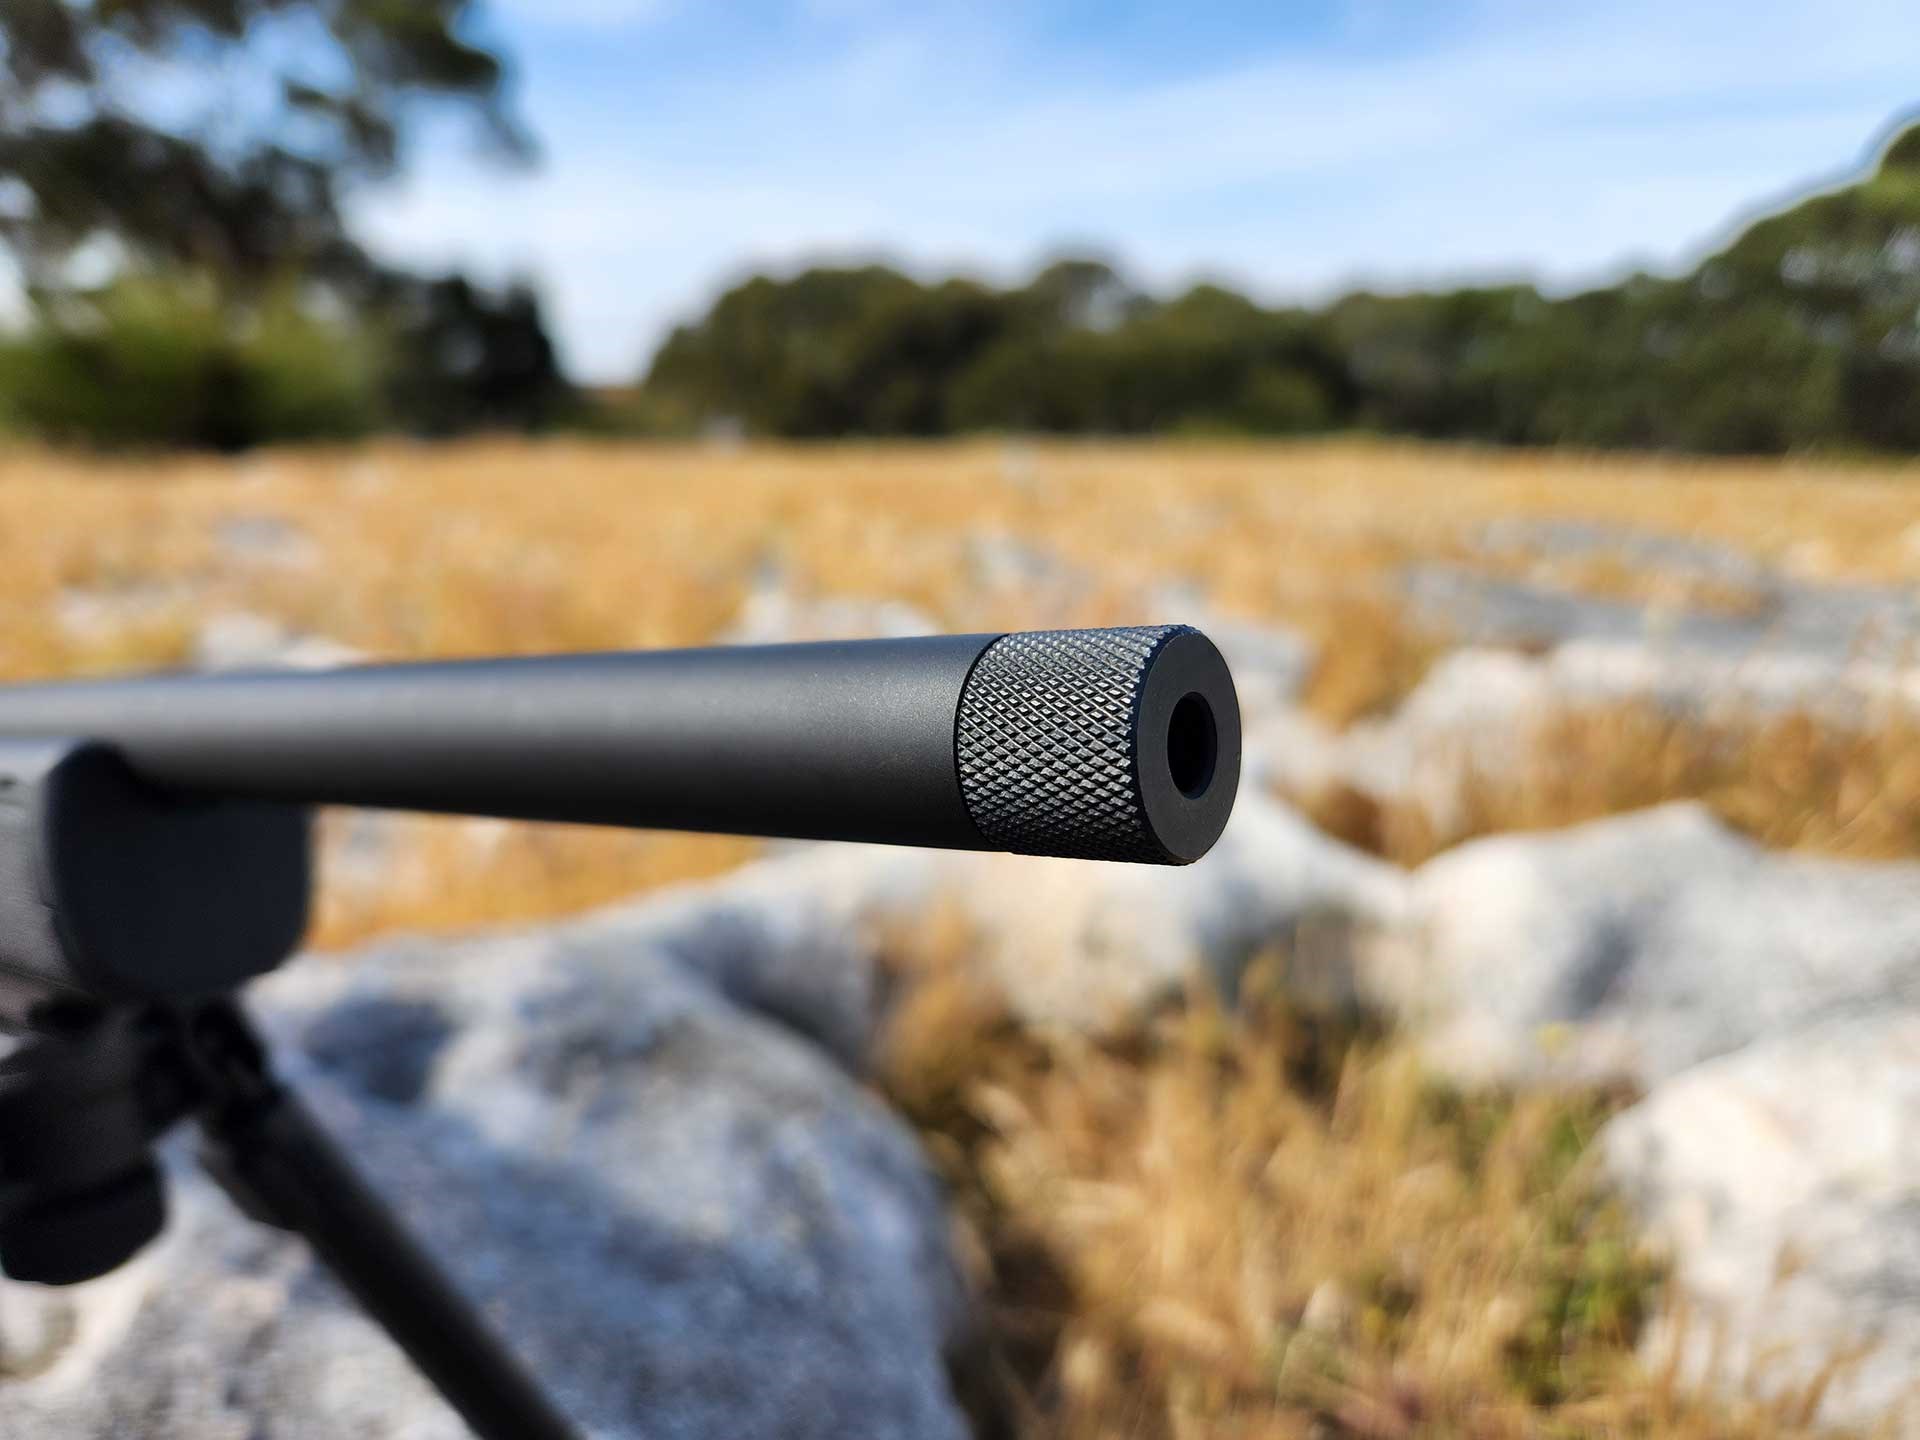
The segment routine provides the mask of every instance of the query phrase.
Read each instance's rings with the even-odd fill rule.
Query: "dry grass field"
[[[753,594],[775,589],[807,600],[904,601],[936,628],[989,629],[1176,618],[1200,601],[1219,613],[1286,620],[1322,644],[1306,702],[1335,722],[1381,710],[1414,684],[1445,640],[1402,611],[1389,580],[1408,562],[1462,556],[1465,536],[1490,519],[1571,516],[1720,541],[1806,576],[1902,582],[1920,578],[1920,508],[1910,468],[1570,457],[1345,441],[1296,445],[1004,444],[712,448],[503,441],[213,457],[102,460],[0,449],[0,676],[16,678],[170,666],[192,658],[210,617],[244,615],[384,658],[707,643],[725,635]],[[318,943],[335,946],[395,926],[440,928],[561,913],[657,884],[718,872],[753,852],[736,841],[419,821],[369,885],[340,857],[324,884]],[[1642,761],[1640,742],[1686,751],[1696,737],[1638,736],[1631,718],[1587,723],[1616,780],[1585,775],[1561,805],[1540,776],[1484,784],[1472,831],[1551,823],[1678,793],[1725,793],[1727,774],[1758,773],[1721,737],[1707,759]],[[1768,798],[1742,798],[1735,818],[1777,839],[1825,792],[1825,770]],[[1403,860],[1449,841],[1388,817],[1348,816],[1341,828]],[[1616,566],[1585,566],[1568,583],[1634,595],[1659,582]],[[1918,798],[1872,828],[1878,850],[1910,845]],[[1901,774],[1897,795],[1920,796],[1920,777]]]
[[[1475,759],[1462,760],[1444,820],[1418,804],[1368,795],[1338,781],[1292,798],[1328,833],[1402,865],[1415,866],[1454,845],[1490,833],[1554,828],[1683,798],[1705,801],[1723,820],[1769,846],[1871,860],[1920,856],[1920,722],[1910,715],[1889,715],[1864,728],[1840,728],[1798,711],[1768,717],[1698,720],[1674,716],[1647,702],[1624,701],[1548,713],[1527,730],[1527,743],[1497,768]]]
[[[223,622],[325,641],[380,659],[707,643],[729,636],[767,598],[906,604],[932,629],[993,629],[1181,618],[1195,609],[1292,624],[1322,646],[1305,702],[1336,725],[1384,710],[1414,685],[1448,640],[1401,607],[1393,578],[1415,560],[1466,558],[1468,535],[1495,518],[1562,516],[1714,540],[1809,578],[1920,582],[1920,473],[1894,466],[1564,457],[1344,441],[1296,445],[1094,444],[718,448],[503,441],[200,458],[98,460],[0,449],[0,678],[87,674],[192,662]],[[987,1430],[1025,1436],[1794,1435],[1807,1432],[1808,1395],[1747,1408],[1706,1407],[1633,1357],[1659,1278],[1580,1157],[1617,1095],[1463,1096],[1432,1084],[1392,1036],[1324,1032],[1258,990],[1230,1012],[1204,997],[1105,1045],[1021,1032],[966,973],[964,936],[933,920],[899,945],[903,979],[881,1084],[917,1123],[956,1194],[994,1322],[967,1383]],[[1628,707],[1570,717],[1510,769],[1475,777],[1451,832],[1348,794],[1311,797],[1326,827],[1409,864],[1472,833],[1561,823],[1681,795],[1699,795],[1767,842],[1861,854],[1920,854],[1920,749],[1907,732],[1835,736],[1799,716],[1711,731]],[[728,868],[755,852],[749,841],[414,820],[369,851],[356,821],[331,816],[317,943],[337,947],[383,931],[536,919]],[[1613,564],[1584,564],[1559,577],[1572,588],[1658,600],[1665,580]],[[1733,591],[1678,598],[1737,609]]]
[[[881,1079],[888,1094],[917,1124],[957,1200],[962,1231],[991,1323],[962,1379],[981,1434],[1013,1440],[1366,1437],[1656,1437],[1775,1440],[1826,1435],[1810,1418],[1849,1356],[1838,1354],[1810,1384],[1781,1391],[1756,1374],[1751,1399],[1707,1402],[1636,1352],[1641,1329],[1663,1306],[1684,1326],[1621,1207],[1596,1181],[1586,1146],[1626,1096],[1607,1092],[1463,1093],[1432,1080],[1405,1041],[1306,1020],[1278,997],[1284,956],[1257,964],[1231,1010],[1205,993],[1106,1042],[1020,1029],[965,962],[964,937],[935,924],[902,945],[906,998],[895,1013]]]

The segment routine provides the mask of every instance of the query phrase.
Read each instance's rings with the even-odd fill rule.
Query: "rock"
[[[1600,1147],[1608,1171],[1640,1207],[1654,1236],[1672,1250],[1679,1305],[1647,1340],[1650,1365],[1678,1355],[1688,1379],[1787,1395],[1811,1387],[1831,1360],[1851,1356],[1829,1384],[1823,1418],[1872,1427],[1901,1399],[1915,1407],[1902,1436],[1920,1436],[1920,1223],[1920,864],[1847,862],[1763,851],[1693,804],[1677,804],[1549,833],[1504,835],[1459,846],[1411,875],[1404,926],[1357,949],[1356,989],[1364,1001],[1416,1027],[1433,1065],[1461,1079],[1501,1083],[1622,1080],[1650,1093],[1609,1128]]]
[[[1343,1009],[1355,1005],[1353,951],[1367,937],[1402,926],[1405,874],[1324,836],[1292,810],[1244,786],[1233,817],[1214,851],[1191,867],[1152,867],[985,853],[957,854],[882,847],[798,845],[720,880],[611,911],[572,927],[577,941],[620,951],[642,945],[678,955],[727,996],[791,1027],[858,1073],[863,1068],[879,1002],[870,981],[876,936],[891,926],[918,922],[937,904],[952,905],[977,949],[976,961],[1022,1019],[1096,1032],[1123,1024],[1201,975],[1230,997],[1248,960],[1275,945],[1289,955],[1289,979],[1301,999]]]
[[[1699,805],[1675,804],[1545,834],[1503,835],[1466,844],[1414,872],[1405,931],[1366,953],[1361,985],[1367,995],[1426,1028],[1435,1060],[1453,1073],[1477,1078],[1624,1078],[1646,1086],[1753,1041],[1837,1016],[1920,1004],[1920,864],[1851,862],[1767,853],[1724,827]]]
[[[387,891],[396,884],[396,870],[410,841],[431,825],[444,822],[402,812],[336,808],[321,812],[316,834],[322,853],[318,872],[327,893],[371,897]]]
[[[929,635],[943,628],[915,606],[892,599],[810,598],[795,593],[783,567],[772,563],[763,565],[732,626],[721,636],[720,644],[761,644]]]
[[[983,963],[1020,1016],[1095,1032],[1126,1023],[1157,1001],[1178,994],[1195,973],[1208,976],[1221,995],[1233,996],[1246,963],[1262,949],[1278,946],[1289,955],[1289,977],[1301,997],[1344,1008],[1354,1000],[1352,950],[1362,935],[1399,926],[1405,901],[1403,873],[1325,836],[1294,812],[1244,784],[1228,827],[1213,852],[1189,867],[1133,867],[1064,860],[984,855],[960,861],[954,895],[980,936]]]
[[[1402,579],[1409,604],[1450,633],[1469,643],[1547,647],[1579,639],[1654,642],[1692,653],[1730,657],[1768,653],[1812,656],[1836,664],[1861,655],[1889,662],[1902,662],[1920,631],[1920,601],[1901,587],[1817,582],[1771,569],[1698,542],[1613,530],[1608,540],[1585,548],[1586,554],[1623,563],[1631,572],[1674,583],[1682,602],[1657,602],[1590,593],[1554,583],[1551,574],[1529,579],[1507,578],[1456,565],[1414,566]],[[1687,582],[1702,582],[1741,598],[1733,607],[1683,603]],[[1580,555],[1582,547],[1561,542],[1554,559]]]
[[[436,1062],[455,1032],[446,1010],[429,998],[409,1000],[385,995],[349,995],[328,1006],[302,1028],[300,1047],[313,1064],[372,1098],[404,1106],[421,1101],[430,1083]]]
[[[1753,720],[1800,709],[1839,723],[1871,723],[1890,710],[1920,710],[1920,672],[1904,658],[1891,661],[1853,653],[1839,658],[1801,652],[1760,652],[1736,657],[1687,653],[1663,646],[1577,642],[1556,649],[1539,664],[1543,690],[1561,706],[1589,706],[1625,702],[1645,703],[1677,717],[1729,721]]]
[[[1066,584],[1084,586],[1085,576],[1068,566],[1051,551],[1004,533],[980,532],[969,537],[965,549],[968,577],[973,586],[986,591],[1019,591],[1027,594],[1039,588]]]
[[[924,912],[948,874],[953,858],[934,852],[878,846],[797,844],[719,879],[600,911],[570,927],[571,942],[618,965],[620,956],[642,949],[671,955],[718,994],[822,1048],[853,1074],[864,1073],[880,1007],[874,940],[877,930]]]
[[[1415,800],[1440,814],[1471,767],[1505,766],[1524,739],[1526,727],[1547,715],[1555,699],[1551,677],[1539,663],[1509,651],[1461,650],[1442,657],[1396,711],[1382,720],[1361,722],[1336,735],[1303,714],[1286,717],[1257,734],[1276,781],[1296,793],[1308,793],[1329,782],[1341,781],[1371,795]]]
[[[794,845],[718,881],[611,910],[571,928],[574,939],[619,953],[641,946],[679,955],[726,995],[793,1028],[857,1072],[863,1068],[878,1003],[869,981],[876,935],[891,926],[918,922],[935,904],[951,904],[977,948],[977,962],[1022,1019],[1096,1032],[1127,1023],[1201,974],[1231,997],[1250,958],[1272,946],[1287,953],[1289,982],[1303,1002],[1344,1009],[1356,1005],[1355,952],[1375,936],[1404,928],[1406,874],[1323,835],[1297,813],[1244,783],[1233,816],[1215,850],[1191,867],[1155,867],[985,853],[947,853],[883,847]]]
[[[1903,1438],[1920,1436],[1920,1190],[1920,1008],[1835,1019],[1760,1043],[1672,1078],[1610,1125],[1599,1142],[1609,1172],[1638,1205],[1653,1235],[1671,1249],[1684,1306],[1647,1336],[1646,1355],[1656,1365],[1678,1357],[1684,1377],[1777,1395],[1809,1390],[1833,1359],[1847,1357],[1826,1388],[1820,1419],[1871,1429],[1905,1404]]]
[[[585,925],[453,945],[400,941],[351,960],[303,959],[258,985],[260,1008],[320,1116],[581,1424],[599,1436],[963,1436],[943,1363],[967,1316],[941,1195],[905,1126],[789,1026],[739,1007],[702,969],[747,931],[718,929],[705,956],[665,944],[679,922],[611,913]],[[414,1437],[452,1437],[466,1432],[294,1240],[249,1223],[175,1154],[176,1214],[168,1237],[137,1264],[98,1284],[52,1293],[27,1328],[0,1321],[38,1351],[36,1375],[0,1385],[8,1437]],[[803,988],[792,975],[769,991]]]
[[[1837,725],[1880,725],[1890,713],[1920,714],[1920,669],[1906,663],[1789,652],[1718,656],[1629,640],[1583,640],[1565,644],[1542,656],[1472,646],[1448,652],[1392,714],[1335,732],[1301,712],[1280,708],[1250,717],[1247,742],[1257,773],[1290,794],[1311,795],[1336,785],[1422,808],[1444,831],[1472,774],[1498,775],[1520,756],[1539,749],[1554,720],[1569,714],[1624,705],[1644,706],[1679,721],[1744,725],[1800,710]]]
[[[77,640],[99,642],[156,619],[187,612],[202,600],[201,588],[189,581],[147,578],[96,587],[75,586],[62,589],[55,598],[51,616],[63,632]]]
[[[320,547],[302,527],[285,517],[265,513],[228,515],[214,522],[214,537],[227,559],[241,564],[266,568],[307,569],[317,565],[321,558]]]
[[[1481,549],[1498,554],[1519,554],[1549,563],[1566,559],[1599,558],[1623,564],[1641,573],[1710,582],[1730,588],[1765,590],[1778,579],[1765,565],[1742,551],[1696,537],[1644,531],[1629,526],[1557,517],[1505,517],[1486,524],[1475,538]]]
[[[247,611],[231,611],[213,615],[198,625],[189,662],[193,668],[203,670],[258,668],[322,669],[355,663],[366,658],[363,652],[321,636],[296,634],[276,619]]]
[[[1920,601],[1906,588],[1815,582],[1728,549],[1695,540],[1582,521],[1514,519],[1487,526],[1476,541],[1509,568],[1518,554],[1532,573],[1523,579],[1457,565],[1423,565],[1402,576],[1409,607],[1464,645],[1441,660],[1394,715],[1332,736],[1305,721],[1293,721],[1286,748],[1276,747],[1275,780],[1292,793],[1317,793],[1337,785],[1426,808],[1444,828],[1464,770],[1498,770],[1513,754],[1539,742],[1538,728],[1560,711],[1633,703],[1650,705],[1681,719],[1743,722],[1800,709],[1840,724],[1875,725],[1891,710],[1920,711],[1920,668],[1913,661],[1920,630]],[[1559,583],[1559,567],[1587,559],[1620,566],[1651,584],[1650,599],[1591,593]],[[1689,585],[1736,598],[1726,606],[1689,598]],[[1669,581],[1676,597],[1658,597]]]
[[[1260,719],[1294,706],[1309,679],[1318,654],[1313,643],[1298,632],[1279,624],[1251,622],[1203,615],[1184,620],[1203,630],[1218,645],[1232,672],[1243,715],[1251,738]]]
[[[1288,954],[1289,980],[1302,1000],[1343,1009],[1355,1005],[1355,950],[1370,937],[1403,926],[1405,874],[1322,835],[1295,812],[1244,784],[1233,817],[1213,853],[1189,867],[1152,867],[994,854],[957,854],[883,847],[795,845],[718,881],[609,911],[570,927],[573,943],[620,954],[640,947],[673,953],[736,1001],[781,1022],[860,1072],[872,1034],[877,1000],[870,979],[876,935],[891,926],[920,921],[935,904],[951,904],[977,947],[977,961],[1019,1016],[1031,1021],[1097,1032],[1129,1021],[1200,974],[1230,997],[1248,960],[1275,945]]]
[[[42,1373],[53,1365],[71,1337],[71,1313],[60,1303],[59,1292],[41,1287],[22,1285],[0,1285],[0,1379],[31,1376]]]

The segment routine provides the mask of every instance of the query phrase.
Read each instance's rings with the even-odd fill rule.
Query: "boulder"
[[[1890,659],[1855,653],[1836,656],[1784,649],[1729,656],[1683,652],[1667,646],[1583,641],[1563,645],[1539,661],[1542,687],[1561,706],[1583,707],[1624,702],[1644,703],[1679,718],[1730,721],[1761,719],[1801,710],[1839,724],[1871,724],[1889,713],[1906,715],[1920,709],[1920,672],[1905,655]]]
[[[1210,636],[1221,650],[1234,678],[1244,719],[1255,722],[1295,706],[1310,677],[1318,656],[1311,640],[1289,627],[1271,623],[1258,623],[1199,612],[1199,618],[1186,618],[1194,612],[1172,611]],[[1254,738],[1254,727],[1249,726],[1249,740]]]
[[[1513,578],[1455,564],[1425,564],[1412,567],[1401,578],[1409,604],[1465,642],[1543,648],[1574,640],[1639,640],[1702,655],[1731,656],[1765,653],[1804,655],[1839,662],[1860,653],[1890,661],[1902,660],[1920,629],[1920,605],[1908,588],[1812,581],[1671,537],[1617,535],[1585,547],[1562,544],[1531,577]],[[1646,598],[1599,593],[1559,583],[1554,564],[1582,555],[1615,564],[1650,581]],[[1734,603],[1701,603],[1688,595],[1689,585],[1702,582]]]
[[[197,625],[189,661],[192,668],[209,671],[266,668],[325,669],[357,663],[368,658],[363,652],[323,636],[295,633],[271,616],[237,610],[212,614]]]
[[[1851,862],[1768,853],[1725,828],[1700,805],[1675,804],[1549,833],[1505,835],[1472,842],[1429,862],[1411,877],[1406,930],[1364,955],[1363,991],[1425,1030],[1435,1061],[1452,1073],[1481,1079],[1613,1078],[1648,1086],[1713,1056],[1832,1017],[1920,1005],[1920,864]]]
[[[955,894],[981,945],[981,960],[1016,1012],[1026,1019],[1096,1032],[1123,1026],[1158,1001],[1178,994],[1197,973],[1230,998],[1248,961],[1264,948],[1279,947],[1289,954],[1290,977],[1303,997],[1341,1008],[1354,1004],[1354,955],[1369,937],[1400,927],[1405,905],[1405,874],[1332,839],[1258,789],[1244,785],[1228,827],[1212,852],[1189,867],[1140,867],[993,855],[971,856],[958,864]]]
[[[1628,639],[1590,639],[1567,642],[1542,655],[1471,646],[1447,652],[1392,714],[1334,731],[1306,713],[1278,706],[1253,714],[1247,739],[1260,775],[1289,794],[1309,795],[1339,784],[1376,797],[1416,804],[1444,826],[1472,774],[1497,776],[1518,757],[1538,750],[1553,721],[1564,715],[1628,705],[1650,709],[1678,721],[1743,725],[1801,711],[1834,725],[1868,728],[1920,714],[1920,669],[1907,662],[1856,655],[1834,656],[1786,650],[1720,655]]]
[[[1646,1338],[1647,1359],[1656,1365],[1678,1361],[1684,1377],[1777,1396],[1806,1393],[1829,1369],[1820,1418],[1869,1430],[1898,1412],[1893,1434],[1920,1437],[1920,1080],[1920,1008],[1832,1019],[1759,1043],[1670,1079],[1603,1131],[1599,1147],[1610,1175],[1638,1205],[1651,1234],[1671,1250],[1681,1301]]]
[[[943,628],[918,608],[900,600],[839,597],[814,597],[799,592],[782,564],[770,559],[761,565],[733,623],[719,639],[723,644],[765,644],[928,635]]]
[[[693,905],[645,919],[615,912],[583,925],[457,944],[400,941],[349,960],[305,958],[256,986],[260,1009],[319,1115],[577,1420],[597,1436],[963,1436],[944,1364],[968,1317],[942,1197],[909,1131],[800,1031],[842,1034],[872,986],[833,979],[810,1005],[808,954],[825,970],[850,964],[849,955],[798,949],[787,972],[752,957],[797,919],[711,924],[698,945]],[[166,1239],[130,1268],[68,1292],[0,1287],[0,1359],[16,1378],[0,1384],[8,1437],[411,1437],[459,1436],[464,1429],[295,1240],[247,1223],[176,1153],[174,1219]],[[736,973],[711,962],[745,954]],[[778,1017],[746,1008],[768,997]]]
[[[791,1028],[857,1072],[862,1068],[879,998],[870,983],[875,952],[888,930],[923,922],[932,907],[949,906],[973,948],[973,959],[1023,1020],[1096,1033],[1123,1026],[1200,975],[1231,997],[1247,962],[1264,949],[1281,947],[1300,996],[1347,1009],[1357,1004],[1355,955],[1378,938],[1404,928],[1406,874],[1322,834],[1290,808],[1244,784],[1232,818],[1214,851],[1190,867],[1156,867],[986,853],[950,853],[863,846],[793,844],[720,880],[606,911],[569,927],[574,943],[621,953],[637,947],[661,949],[681,957],[724,994]]]
[[[1741,550],[1697,536],[1669,534],[1626,525],[1565,517],[1531,517],[1507,516],[1482,525],[1469,542],[1484,552],[1508,558],[1519,556],[1533,566],[1548,569],[1568,560],[1596,559],[1611,562],[1641,574],[1672,579],[1709,582],[1733,590],[1766,591],[1784,578],[1769,566]]]
[[[1415,1025],[1434,1066],[1463,1080],[1514,1083],[1616,1080],[1648,1093],[1608,1128],[1599,1149],[1609,1175],[1642,1210],[1650,1235],[1672,1252],[1675,1302],[1647,1339],[1646,1359],[1656,1367],[1677,1359],[1684,1377],[1742,1393],[1805,1397],[1824,1380],[1824,1419],[1875,1427],[1901,1402],[1912,1407],[1898,1436],[1920,1438],[1920,1155],[1920,864],[1857,863],[1767,852],[1729,831],[1700,806],[1681,803],[1545,834],[1512,834],[1469,843],[1427,864],[1410,877],[1405,928],[1361,952],[1357,988],[1365,999]]]
[[[1504,766],[1525,739],[1527,728],[1548,715],[1557,700],[1551,677],[1537,661],[1509,651],[1470,649],[1451,652],[1439,659],[1418,686],[1391,715],[1334,731],[1304,711],[1279,711],[1258,723],[1248,739],[1259,751],[1268,777],[1285,791],[1306,795],[1330,784],[1344,784],[1374,796],[1414,800],[1441,814],[1469,770]]]
[[[643,949],[669,955],[721,996],[823,1050],[854,1075],[864,1074],[882,1000],[876,974],[877,939],[885,929],[924,914],[951,880],[955,857],[938,852],[894,847],[793,842],[775,846],[773,856],[706,883],[681,887],[599,911],[568,926],[569,944],[618,968],[624,955]]]

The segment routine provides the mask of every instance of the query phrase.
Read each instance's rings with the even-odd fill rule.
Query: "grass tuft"
[[[1796,711],[1771,717],[1707,720],[1671,714],[1650,703],[1624,702],[1591,708],[1558,710],[1539,719],[1494,768],[1464,751],[1447,767],[1450,780],[1441,799],[1381,798],[1340,782],[1291,797],[1325,832],[1408,867],[1469,839],[1502,832],[1547,830],[1680,799],[1704,801],[1726,822],[1770,847],[1863,859],[1920,857],[1920,715],[1892,712],[1870,726],[1846,727]]]
[[[1468,1093],[1435,1081],[1403,1040],[1302,1018],[1278,996],[1276,965],[1258,965],[1231,1011],[1202,994],[1109,1043],[1023,1028],[972,975],[950,928],[897,962],[903,976],[879,1083],[919,1128],[956,1198],[987,1323],[961,1384],[982,1434],[1034,1440],[1347,1435],[1791,1437],[1815,1434],[1806,1395],[1741,1406],[1702,1401],[1635,1357],[1642,1330],[1661,1305],[1662,1267],[1639,1246],[1624,1209],[1598,1181],[1588,1154],[1595,1133],[1628,1097],[1615,1093]]]

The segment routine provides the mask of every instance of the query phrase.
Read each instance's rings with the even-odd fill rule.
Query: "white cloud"
[[[1739,207],[1845,165],[1911,92],[1910,56],[1920,52],[1920,9],[1886,0],[1827,3],[1625,0],[1596,9],[1482,0],[1469,31],[1420,53],[1326,59],[1257,55],[1202,75],[1126,85],[1077,78],[1066,64],[1005,64],[1005,37],[952,30],[953,14],[903,25],[847,8],[853,33],[838,60],[676,77],[643,113],[622,96],[568,97],[543,119],[537,54],[527,54],[531,117],[550,158],[543,174],[511,181],[438,160],[362,216],[369,237],[397,256],[537,271],[554,303],[567,355],[583,376],[627,379],[673,317],[689,313],[746,264],[790,264],[819,254],[889,252],[924,266],[961,263],[1010,275],[1061,239],[1099,240],[1162,284],[1212,270],[1276,296],[1320,293],[1354,278],[1395,281],[1524,272],[1571,284],[1643,259],[1677,264],[1722,229]]]

